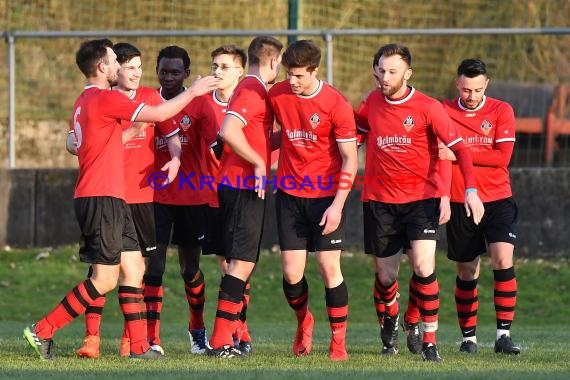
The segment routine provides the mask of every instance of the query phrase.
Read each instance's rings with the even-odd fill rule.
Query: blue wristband
[[[472,193],[477,193],[477,189],[475,188],[467,188],[465,192],[467,193],[465,194]]]

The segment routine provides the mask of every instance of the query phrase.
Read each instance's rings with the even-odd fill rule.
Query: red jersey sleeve
[[[107,90],[98,98],[99,102],[99,106],[102,112],[105,116],[117,119],[135,121],[140,111],[145,105],[145,103],[140,103],[134,102],[126,96],[118,91]]]
[[[513,108],[506,102],[502,102],[499,107],[497,123],[497,129],[495,137],[495,143],[498,143],[506,141],[515,141],[515,117]]]
[[[428,112],[428,122],[439,139],[448,147],[454,146],[453,150],[460,149],[464,147],[463,141],[455,125],[446,112],[443,106],[440,102],[435,101],[430,104]]]
[[[263,112],[263,108],[266,104],[265,99],[261,97],[259,92],[254,89],[246,87],[241,87],[239,94],[233,94],[230,100],[226,115],[233,115],[239,118],[244,123],[244,127],[248,125],[250,121],[250,117]]]
[[[175,118],[171,118],[162,122],[156,123],[156,127],[157,127],[161,136],[168,138],[174,135],[179,132],[179,129],[178,124]]]
[[[476,188],[473,172],[472,160],[469,154],[469,150],[460,135],[456,126],[451,119],[440,102],[434,101],[430,106],[428,113],[429,121],[434,131],[440,140],[444,142],[457,156],[458,162],[464,175],[465,188]]]
[[[149,88],[145,88],[145,96],[149,99],[147,100],[149,105],[158,105],[164,102],[164,101],[160,95],[155,89]]]
[[[440,175],[442,183],[442,187],[440,190],[442,196],[446,196],[451,197],[452,169],[452,162],[448,160],[438,160],[438,171]]]
[[[505,167],[509,164],[514,148],[514,142],[503,142],[503,143],[495,145],[491,151],[470,151],[472,159],[474,165],[478,166],[497,167]]]
[[[493,147],[492,151],[471,151],[471,155],[474,165],[480,166],[499,167],[505,167],[509,165],[514,148],[514,144],[516,140],[515,135],[515,118],[513,108],[507,103],[502,102],[497,113],[497,127],[494,138]]]
[[[335,138],[337,142],[343,142],[356,141],[356,127],[355,120],[352,108],[350,104],[345,100],[341,98],[341,100],[337,104],[332,115],[332,119],[334,131]]]

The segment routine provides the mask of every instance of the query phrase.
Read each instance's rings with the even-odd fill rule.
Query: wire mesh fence
[[[540,123],[520,130],[512,164],[516,166],[570,165],[569,131],[559,127],[552,137],[547,130],[549,110],[555,109],[559,85],[570,85],[570,34],[468,34],[461,32],[453,34],[429,34],[432,28],[566,28],[570,2],[566,0],[505,1],[483,0],[420,1],[372,0],[350,1],[298,0],[294,17],[289,17],[290,0],[266,1],[225,0],[215,1],[197,0],[190,2],[157,0],[80,2],[69,0],[33,1],[6,1],[0,2],[0,17],[5,31],[166,30],[250,30],[253,37],[257,30],[285,30],[292,18],[299,30],[345,29],[348,35],[334,35],[332,67],[322,62],[320,77],[332,76],[335,85],[355,106],[374,84],[371,74],[372,57],[380,45],[391,42],[406,44],[412,52],[414,74],[411,83],[423,92],[440,99],[455,96],[453,81],[456,65],[466,57],[479,57],[487,62],[491,79],[489,93],[512,103],[518,118],[531,118]],[[16,147],[18,167],[62,167],[75,165],[75,160],[64,153],[63,144],[73,102],[82,89],[83,79],[74,62],[75,51],[84,37],[18,39],[15,44]],[[180,36],[114,38],[114,42],[127,41],[139,47],[143,54],[143,86],[157,86],[155,71],[157,53],[165,45],[176,44],[186,48],[192,58],[192,74],[209,74],[210,50],[224,43],[233,43],[246,48],[252,36]],[[0,106],[0,156],[5,163],[8,109]],[[418,33],[354,35],[349,33],[355,29],[418,29]],[[0,104],[7,104],[9,84],[7,70],[0,70]],[[554,120],[569,119],[568,107],[562,107]],[[7,44],[0,44],[0,60],[6,62],[8,54]],[[296,37],[314,39],[325,50],[325,40],[315,36],[300,35]],[[276,36],[286,43],[287,36]]]

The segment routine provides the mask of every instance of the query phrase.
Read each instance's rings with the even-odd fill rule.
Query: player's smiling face
[[[135,90],[139,87],[142,74],[142,65],[140,57],[133,57],[131,60],[124,63],[121,66],[118,73],[118,79],[117,84],[120,89],[127,91]]]
[[[218,87],[221,89],[235,88],[240,78],[244,73],[244,69],[239,61],[239,57],[228,54],[221,54],[213,58],[212,65],[212,75],[221,79],[220,83]]]
[[[401,56],[396,54],[397,55],[385,56],[380,57],[376,66],[374,66],[374,74],[379,90],[387,97],[397,98],[405,95],[406,89],[406,85],[412,73],[411,69]]]
[[[458,90],[460,101],[463,106],[468,109],[473,109],[477,108],[483,99],[488,83],[488,78],[483,75],[479,75],[473,78],[469,78],[463,75],[456,79],[456,87]]]
[[[301,95],[306,96],[313,94],[317,90],[319,83],[317,76],[318,68],[315,68],[312,72],[308,71],[308,67],[300,67],[296,68],[287,68],[287,79],[291,87],[292,92],[297,95]]]

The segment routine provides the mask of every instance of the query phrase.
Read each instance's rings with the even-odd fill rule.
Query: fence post
[[[8,75],[9,79],[8,100],[8,164],[9,169],[15,168],[15,38],[10,32],[6,32],[6,39],[8,46]]]
[[[325,36],[326,56],[327,78],[327,82],[331,85],[333,85],[333,38],[332,33],[328,32],[326,32]]]
[[[298,0],[288,0],[288,30],[298,30],[299,9],[298,4]],[[296,41],[298,36],[296,35],[288,35],[287,39],[288,45],[289,45]]]

